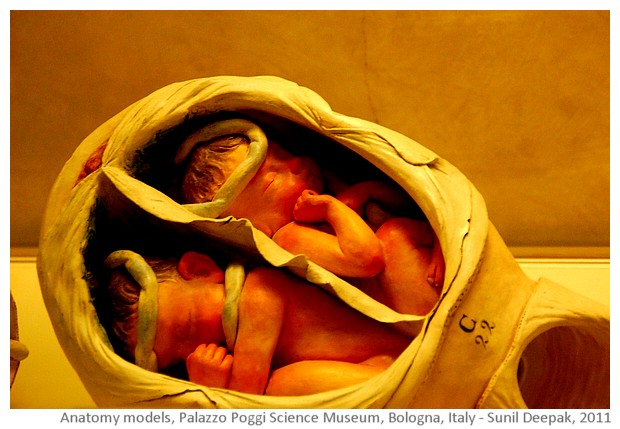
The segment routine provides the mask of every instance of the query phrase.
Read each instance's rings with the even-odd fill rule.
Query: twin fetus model
[[[401,313],[423,315],[428,313],[436,303],[442,286],[445,267],[440,245],[429,223],[390,214],[390,208],[396,209],[406,204],[406,195],[394,187],[378,181],[366,181],[349,186],[332,175],[323,175],[315,161],[308,157],[292,155],[275,141],[269,140],[264,160],[250,181],[236,196],[222,215],[249,219],[255,227],[293,254],[303,254],[316,263],[337,275],[346,278],[374,298]],[[181,146],[177,162],[186,161],[187,167],[182,184],[182,194],[186,203],[197,204],[210,201],[225,182],[248,155],[250,143],[245,136],[233,135],[205,141],[202,129],[190,136]],[[328,187],[332,194],[321,193]]]
[[[473,184],[449,162],[408,137],[380,125],[334,112],[326,101],[310,89],[273,76],[246,77],[218,76],[170,84],[126,108],[94,130],[78,147],[61,171],[51,192],[42,228],[37,265],[42,295],[61,347],[95,402],[99,407],[232,408],[609,408],[609,307],[548,280],[527,277],[489,219],[484,200]],[[213,121],[235,115],[252,121]],[[259,138],[258,124],[271,131]],[[330,156],[349,151],[341,161]],[[404,197],[408,205],[395,210]]]
[[[189,251],[176,260],[166,262],[147,260],[130,251],[116,251],[106,259],[109,268],[125,267],[133,279],[117,270],[110,283],[111,309],[116,315],[112,329],[123,345],[125,354],[150,370],[162,370],[184,362],[191,381],[210,387],[228,388],[248,393],[275,395],[303,395],[325,391],[365,381],[387,368],[410,343],[411,338],[350,308],[322,290],[283,271],[270,267],[255,268],[248,271],[238,303],[240,325],[232,345],[222,327],[222,314],[225,303],[224,272],[209,255]],[[444,262],[438,240],[429,225],[425,222],[391,214],[391,210],[404,204],[407,198],[401,191],[381,181],[364,181],[350,186],[333,176],[321,172],[317,163],[309,157],[293,155],[274,140],[269,140],[261,162],[251,179],[230,200],[221,215],[248,219],[253,225],[291,253],[300,254],[351,283],[376,300],[401,313],[423,315],[429,312],[437,302],[443,284]],[[182,198],[189,204],[210,203],[251,154],[251,143],[246,135],[238,133],[213,136],[209,126],[192,133],[179,147],[176,162],[185,166],[181,188]],[[156,290],[156,316],[150,327],[139,326],[139,312],[148,304],[141,296],[146,288]],[[230,127],[256,127],[243,119],[229,120]],[[150,274],[151,269],[156,279],[145,280]]]

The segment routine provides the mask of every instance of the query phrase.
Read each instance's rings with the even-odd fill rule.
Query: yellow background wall
[[[214,75],[277,75],[316,90],[337,112],[374,121],[411,137],[431,149],[463,171],[485,197],[491,219],[510,247],[609,247],[609,120],[610,14],[606,11],[11,11],[11,246],[37,247],[40,222],[48,193],[62,166],[80,142],[100,124],[130,104],[172,82]]]

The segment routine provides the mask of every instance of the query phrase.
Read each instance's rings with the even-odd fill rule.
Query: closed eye
[[[264,192],[275,182],[277,175],[277,173],[273,172],[269,172],[271,173],[266,174],[264,178],[263,188],[263,192]]]

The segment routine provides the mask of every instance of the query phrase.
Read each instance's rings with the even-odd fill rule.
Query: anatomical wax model
[[[78,146],[53,187],[43,225],[38,269],[43,296],[60,344],[96,404],[101,407],[336,408],[591,408],[609,407],[609,309],[548,280],[526,278],[488,218],[483,197],[455,167],[411,139],[376,124],[335,113],[320,96],[306,88],[276,77],[214,77],[171,84],[136,102],[100,126]],[[307,310],[308,321],[319,307],[308,304],[320,294],[326,324],[342,314],[392,339],[379,345],[369,331],[368,342],[376,347],[360,354],[352,353],[355,336],[344,335],[331,347],[304,334],[299,319],[282,316],[281,323],[271,323],[289,307],[276,305],[283,297]],[[260,332],[272,339],[275,328],[285,333],[268,349],[260,348],[263,378],[249,388],[238,383],[253,343],[245,340],[247,332]],[[181,295],[205,290],[206,284],[216,284],[217,295],[200,314],[216,309],[215,336],[207,337],[187,306]],[[364,374],[343,384],[334,376],[331,383],[310,391],[293,365],[315,369],[327,360],[325,371],[342,364]],[[125,313],[109,302],[109,284],[120,274],[133,289],[132,311]],[[191,333],[178,356],[166,349],[166,320],[176,320]],[[208,256],[198,262],[181,262],[186,254]],[[175,262],[171,269],[160,270],[154,260]],[[216,150],[213,158],[200,159],[204,148]],[[112,328],[127,315],[129,329]],[[266,276],[282,280],[261,285]],[[160,272],[172,272],[171,277],[158,278]]]

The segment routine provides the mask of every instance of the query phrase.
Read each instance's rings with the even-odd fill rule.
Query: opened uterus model
[[[609,407],[609,308],[545,279],[531,280],[521,270],[487,216],[484,200],[475,188],[454,166],[413,140],[377,124],[335,113],[319,95],[294,83],[275,77],[225,77],[192,80],[169,85],[133,104],[100,126],[79,145],[53,186],[42,229],[38,270],[43,297],[59,342],[93,400],[99,407],[206,408],[599,408]],[[155,254],[192,248],[219,253],[282,271],[305,281],[367,317],[409,336],[412,340],[389,367],[366,381],[314,394],[287,396],[249,394],[226,388],[210,388],[175,375],[160,373],[152,364],[140,365],[122,358],[113,347],[96,299],[106,277],[105,258],[118,249]],[[417,216],[431,227],[439,242],[446,268],[436,304],[425,314],[410,314],[390,308],[307,257],[287,251],[247,220],[221,215],[257,171],[268,143],[250,136],[250,154],[212,201],[188,205],[179,200],[179,152],[187,136],[208,123],[216,134],[273,133],[292,151],[310,157],[345,182],[379,178],[397,185],[415,203]],[[227,293],[237,293],[227,284]]]

